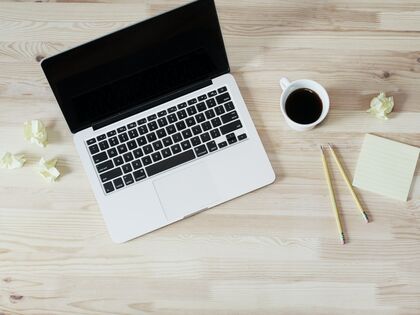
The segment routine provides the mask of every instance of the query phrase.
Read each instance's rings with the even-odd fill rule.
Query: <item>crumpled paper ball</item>
[[[392,96],[390,97],[386,97],[385,92],[381,92],[380,94],[372,99],[370,105],[370,109],[366,111],[374,115],[378,118],[381,119],[386,120],[388,119],[388,115],[392,110],[394,106],[394,101]]]
[[[50,182],[54,182],[60,175],[60,173],[55,166],[56,166],[57,160],[57,159],[46,160],[43,158],[41,158],[37,166],[39,174],[45,179]]]
[[[1,157],[0,162],[0,168],[11,169],[21,168],[24,164],[26,160],[23,155],[16,155],[9,153],[11,152],[7,152]]]
[[[24,123],[24,136],[26,140],[38,145],[44,148],[47,144],[47,132],[45,127],[43,123],[39,120],[32,120]]]

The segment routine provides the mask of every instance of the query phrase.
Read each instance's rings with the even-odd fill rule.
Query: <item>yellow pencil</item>
[[[320,146],[321,152],[322,160],[324,171],[325,176],[327,183],[329,191],[330,198],[332,206],[332,209],[334,213],[338,230],[340,235],[340,237],[342,244],[345,244],[345,238],[342,227],[337,207],[333,189],[329,174],[328,167],[325,158],[322,146]]]
[[[335,161],[339,168],[340,172],[346,183],[357,206],[364,218],[367,223],[369,222],[369,219],[367,214],[362,207],[360,203],[346,174],[340,162],[333,149],[331,144],[328,144],[329,147],[331,151],[333,157]]]

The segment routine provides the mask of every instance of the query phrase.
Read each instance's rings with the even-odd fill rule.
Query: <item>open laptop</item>
[[[75,144],[101,210],[112,240],[121,243],[207,209],[273,182],[275,175],[236,83],[230,71],[215,7],[213,0],[199,0],[112,33],[43,60],[41,65],[73,136]]]

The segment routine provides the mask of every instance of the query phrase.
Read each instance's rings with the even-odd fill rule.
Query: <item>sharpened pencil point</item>
[[[366,223],[369,223],[370,222],[367,214],[365,211],[363,211],[363,215],[366,221]]]
[[[343,232],[342,234],[341,232],[341,239],[343,246],[346,242],[345,237]]]

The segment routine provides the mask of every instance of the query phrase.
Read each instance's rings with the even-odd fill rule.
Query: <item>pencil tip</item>
[[[343,246],[346,242],[345,237],[343,232],[342,234],[341,232],[341,239]]]
[[[366,212],[364,211],[363,210],[363,215],[366,221],[366,223],[367,223],[371,222],[369,220],[369,218]]]

